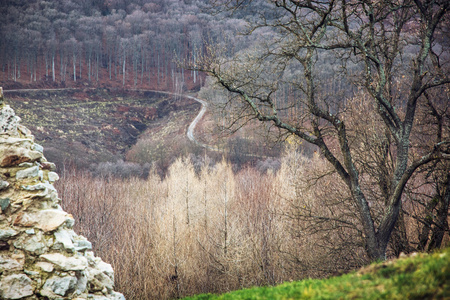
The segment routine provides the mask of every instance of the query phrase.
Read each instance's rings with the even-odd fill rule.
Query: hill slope
[[[305,280],[297,282],[285,283],[276,287],[266,287],[241,290],[221,295],[214,295],[208,294],[185,298],[186,300],[235,299],[361,299],[449,299],[450,295],[450,247],[432,254],[416,254],[396,260],[373,264],[355,272],[338,277],[321,280]]]
[[[119,159],[124,159],[126,153],[144,132],[157,131],[161,128],[165,128],[170,120],[175,119],[178,132],[177,138],[186,139],[185,134],[187,127],[198,111],[200,105],[192,99],[175,97],[150,91],[133,91],[98,89],[86,89],[46,90],[11,92],[6,91],[6,102],[12,106],[23,120],[24,124],[30,128],[35,135],[37,141],[45,147],[46,156],[59,166],[69,162],[85,167],[95,162],[115,161]],[[178,115],[186,116],[181,119]]]

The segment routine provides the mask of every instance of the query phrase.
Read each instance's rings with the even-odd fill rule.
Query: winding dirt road
[[[148,92],[152,92],[169,95],[180,97],[188,98],[198,102],[202,105],[200,112],[198,114],[190,124],[186,134],[188,139],[197,145],[206,149],[214,151],[219,151],[217,147],[211,146],[200,142],[195,138],[194,134],[195,128],[200,120],[201,120],[207,109],[207,102],[203,100],[191,96],[175,93],[170,92],[153,90],[135,89],[131,89],[131,91]],[[7,90],[3,90],[4,93],[17,92],[26,92],[47,91],[54,91],[73,90],[77,90],[81,88],[56,88],[54,89],[25,89]],[[88,88],[91,89],[96,89],[94,88]]]
[[[200,103],[201,103],[202,107],[200,111],[196,117],[191,123],[188,128],[187,132],[187,136],[189,140],[190,140],[194,143],[204,148],[214,151],[219,151],[218,147],[208,145],[200,142],[194,137],[194,131],[197,124],[202,118],[205,113],[207,109],[207,102],[203,100],[190,96],[184,96],[186,97],[194,100]]]

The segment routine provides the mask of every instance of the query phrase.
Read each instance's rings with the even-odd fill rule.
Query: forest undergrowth
[[[250,167],[234,173],[231,164],[224,160],[216,163],[206,161],[201,168],[195,167],[189,158],[179,158],[170,166],[167,176],[163,179],[155,172],[151,172],[146,180],[135,178],[123,180],[112,177],[94,177],[87,172],[72,170],[65,171],[57,185],[64,209],[75,217],[75,230],[92,241],[95,253],[111,264],[115,271],[116,288],[129,299],[171,299],[202,293],[221,293],[247,287],[272,285],[305,278],[321,278],[348,272],[369,262],[365,253],[356,216],[352,214],[350,198],[322,157],[317,154],[307,158],[293,148],[286,151],[281,160],[281,168],[275,173],[270,171],[263,173]],[[416,235],[417,227],[410,218],[406,225],[410,237]]]

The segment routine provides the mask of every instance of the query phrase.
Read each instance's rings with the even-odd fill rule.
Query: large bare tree
[[[210,46],[207,54],[190,68],[206,72],[213,77],[218,85],[230,94],[229,102],[236,109],[234,113],[237,119],[252,118],[271,124],[283,131],[317,146],[345,184],[352,198],[359,220],[367,254],[370,260],[385,259],[387,247],[401,212],[404,189],[411,177],[418,168],[434,161],[449,159],[449,145],[448,128],[442,128],[437,140],[418,156],[411,154],[411,141],[417,120],[417,109],[420,102],[432,101],[434,105],[447,105],[449,79],[445,69],[450,55],[449,50],[435,41],[435,36],[448,16],[450,2],[426,0],[306,0],[276,0],[267,1],[237,0],[233,1],[213,1],[213,7],[236,13],[242,8],[254,13],[248,19],[247,35],[265,36],[252,51],[241,51],[230,56],[225,54],[231,47]],[[355,158],[357,146],[353,137],[362,128],[352,128],[346,117],[346,102],[353,100],[356,94],[351,92],[352,87],[363,92],[371,109],[372,117],[380,120],[378,133],[387,141],[385,155],[391,159],[380,160],[387,170],[377,181],[384,196],[381,215],[375,218],[370,202],[370,194],[362,183],[361,173],[366,165],[360,163],[360,156]],[[426,100],[425,93],[443,86],[444,97]],[[280,98],[281,91],[292,91]]]

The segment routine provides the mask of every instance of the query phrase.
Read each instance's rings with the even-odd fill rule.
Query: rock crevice
[[[0,299],[125,299],[122,294],[114,291],[114,273],[112,267],[93,254],[92,245],[87,239],[75,233],[73,229],[74,221],[73,217],[61,208],[57,192],[52,183],[59,179],[55,169],[55,165],[47,161],[43,154],[43,147],[34,142],[34,137],[28,129],[20,124],[20,119],[8,105],[4,105],[2,91],[0,87]]]

